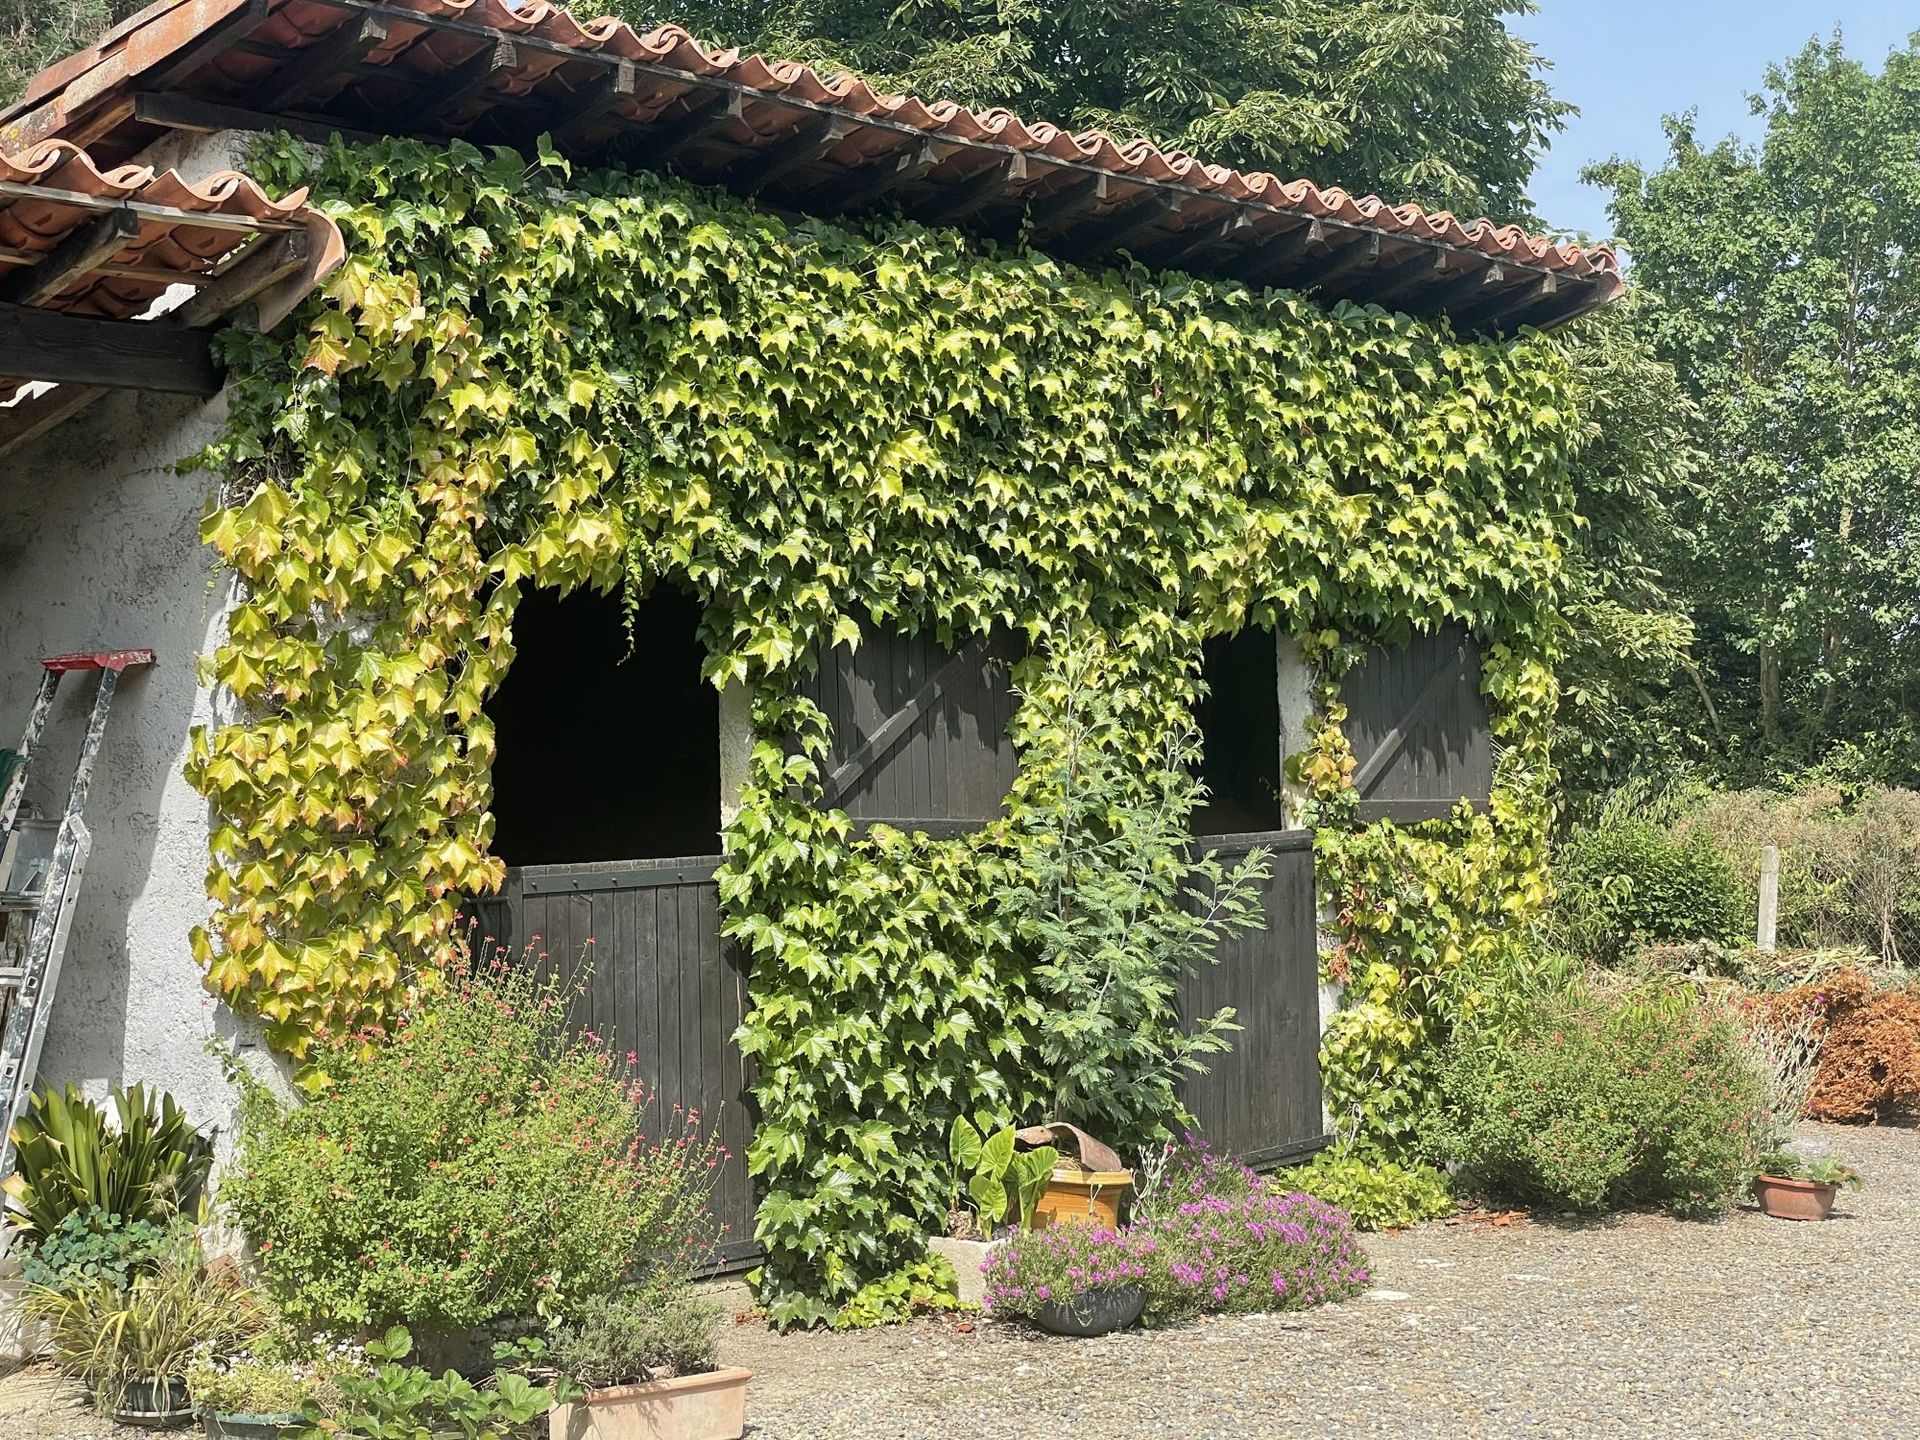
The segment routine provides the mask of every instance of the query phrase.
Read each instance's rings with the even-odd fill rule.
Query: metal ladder
[[[152,650],[122,650],[47,657],[40,662],[44,672],[11,773],[0,796],[0,1004],[4,1004],[4,1030],[0,1032],[0,1093],[6,1104],[4,1140],[0,1140],[0,1175],[11,1173],[14,1153],[12,1130],[25,1111],[35,1081],[48,1019],[92,838],[82,815],[119,678],[124,670],[153,664]],[[93,707],[63,815],[59,823],[19,819],[28,770],[65,674],[91,671],[99,676]]]

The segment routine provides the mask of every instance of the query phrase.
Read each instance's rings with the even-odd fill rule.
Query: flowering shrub
[[[1065,1223],[1036,1231],[1018,1232],[993,1250],[982,1268],[986,1283],[984,1304],[995,1315],[1031,1317],[1049,1303],[1071,1304],[1090,1294],[1146,1283],[1156,1241],[1144,1231]]]
[[[1766,1099],[1760,1078],[1744,1054],[1736,1022],[1681,995],[1612,993],[1588,986],[1522,1003],[1498,1023],[1471,1026],[1457,1036],[1442,1077],[1450,1109],[1448,1142],[1473,1184],[1516,1201],[1590,1212],[1645,1205],[1693,1216],[1724,1210],[1754,1172]]]
[[[1159,1319],[1217,1311],[1242,1312],[1304,1308],[1357,1295],[1369,1281],[1366,1259],[1356,1243],[1350,1218],[1338,1208],[1308,1194],[1259,1192],[1235,1198],[1211,1195],[1188,1202],[1147,1228],[1146,1251],[1151,1273],[1149,1313]]]
[[[1241,1198],[1265,1187],[1259,1175],[1235,1156],[1215,1153],[1204,1139],[1190,1131],[1181,1142],[1166,1144],[1144,1156],[1140,1168],[1141,1180],[1131,1212],[1136,1224],[1174,1214],[1181,1206],[1206,1197]]]
[[[238,1162],[222,1187],[222,1200],[255,1245],[261,1273],[291,1318],[340,1331],[400,1324],[468,1328],[502,1317],[561,1314],[640,1271],[682,1273],[713,1239],[706,1204],[720,1151],[700,1136],[698,1115],[675,1108],[653,1134],[642,1129],[651,1109],[641,1085],[590,1036],[568,1039],[563,1024],[573,993],[536,978],[534,953],[513,964],[498,952],[476,967],[463,952],[450,964],[444,989],[409,1006],[388,1035],[362,1034],[331,1044],[323,1056],[331,1084],[305,1103],[288,1106],[234,1068],[245,1093]]]

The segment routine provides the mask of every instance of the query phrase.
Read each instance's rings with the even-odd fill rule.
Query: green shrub
[[[716,1330],[724,1308],[681,1283],[640,1285],[586,1301],[561,1331],[554,1344],[554,1361],[560,1373],[590,1390],[711,1370],[716,1363],[718,1344]]]
[[[1729,1016],[1704,1009],[1688,995],[1668,992],[1605,992],[1590,984],[1519,1005],[1500,1024],[1474,1023],[1457,1034],[1441,1073],[1448,1106],[1447,1141],[1474,1186],[1517,1202],[1588,1212],[1657,1205],[1684,1216],[1723,1211],[1752,1174],[1763,1092]]]
[[[564,1020],[572,995],[497,957],[482,972],[456,961],[444,991],[405,1013],[389,1037],[356,1037],[323,1056],[331,1084],[305,1103],[288,1106],[235,1070],[245,1094],[237,1165],[223,1183],[222,1199],[255,1246],[261,1274],[291,1317],[318,1327],[349,1330],[404,1324],[462,1330],[504,1317],[561,1316],[637,1272],[682,1273],[714,1239],[706,1206],[719,1148],[700,1137],[698,1116],[680,1111],[651,1115],[639,1084],[591,1038],[565,1039]]]
[[[125,1290],[136,1275],[153,1270],[164,1260],[192,1249],[193,1225],[180,1217],[163,1223],[143,1219],[130,1222],[91,1206],[67,1213],[53,1229],[25,1250],[21,1258],[22,1277],[29,1284],[67,1293],[100,1281],[115,1290]]]
[[[1593,827],[1575,829],[1558,848],[1554,867],[1558,898],[1555,915],[1563,941],[1579,956],[1603,964],[1614,965],[1646,943],[1703,940],[1729,943],[1745,933],[1749,920],[1745,888],[1727,857],[1707,836],[1694,832],[1678,838],[1652,819],[1628,813],[1604,815]]]
[[[957,1276],[950,1261],[941,1255],[929,1255],[901,1267],[860,1288],[835,1314],[831,1323],[835,1329],[858,1329],[903,1322],[927,1311],[955,1310],[959,1305]]]
[[[29,1240],[49,1235],[74,1211],[97,1210],[131,1224],[141,1221],[163,1222],[198,1205],[212,1162],[212,1142],[190,1125],[172,1096],[137,1085],[110,1092],[117,1128],[110,1129],[105,1109],[86,1099],[76,1086],[42,1089],[31,1097],[29,1112],[15,1125],[16,1171],[1,1185],[10,1202],[7,1220]]]
[[[1371,1231],[1400,1228],[1453,1213],[1456,1203],[1443,1174],[1429,1165],[1404,1165],[1385,1159],[1334,1150],[1322,1150],[1308,1164],[1276,1174],[1274,1183],[1320,1198],[1348,1213],[1358,1231]]]

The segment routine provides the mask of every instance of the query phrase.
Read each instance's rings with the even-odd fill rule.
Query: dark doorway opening
[[[629,641],[619,594],[531,592],[522,598],[512,623],[517,656],[486,710],[495,722],[497,749],[493,770],[494,853],[511,866],[710,855],[719,853],[720,793],[717,691],[699,675],[705,652],[696,634],[702,607],[690,597],[663,588],[641,603]]]
[[[1191,821],[1195,835],[1253,834],[1282,828],[1282,768],[1277,654],[1274,634],[1258,627],[1207,640],[1203,652],[1203,676],[1207,692],[1195,710],[1203,749],[1200,777],[1210,793]]]

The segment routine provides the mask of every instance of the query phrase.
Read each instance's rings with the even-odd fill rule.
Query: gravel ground
[[[759,1440],[1009,1440],[1066,1434],[1171,1437],[1480,1437],[1685,1440],[1920,1436],[1920,1160],[1920,1131],[1807,1126],[1804,1132],[1865,1173],[1868,1188],[1843,1194],[1838,1218],[1818,1227],[1770,1221],[1747,1209],[1716,1223],[1682,1223],[1645,1215],[1589,1224],[1436,1224],[1368,1240],[1377,1288],[1365,1299],[1298,1315],[1239,1318],[1080,1342],[1034,1338],[1021,1327],[933,1322],[862,1334],[773,1336],[755,1324],[736,1325],[724,1338],[722,1360],[752,1368],[749,1433]],[[0,1437],[39,1440],[131,1440],[137,1433],[98,1422],[42,1367],[0,1380]]]
[[[1367,1240],[1378,1288],[1367,1298],[1298,1315],[1238,1318],[1088,1341],[1035,1340],[1010,1326],[927,1324],[862,1334],[779,1336],[742,1324],[726,1337],[722,1358],[757,1372],[749,1393],[750,1433],[762,1440],[878,1440],[882,1437],[988,1440],[1079,1434],[1173,1437],[1580,1437],[1584,1440],[1920,1436],[1920,1131],[1807,1126],[1804,1132],[1865,1173],[1868,1188],[1843,1194],[1837,1219],[1820,1226],[1771,1221],[1748,1209],[1713,1224],[1635,1215],[1601,1223],[1496,1226],[1440,1223]]]

